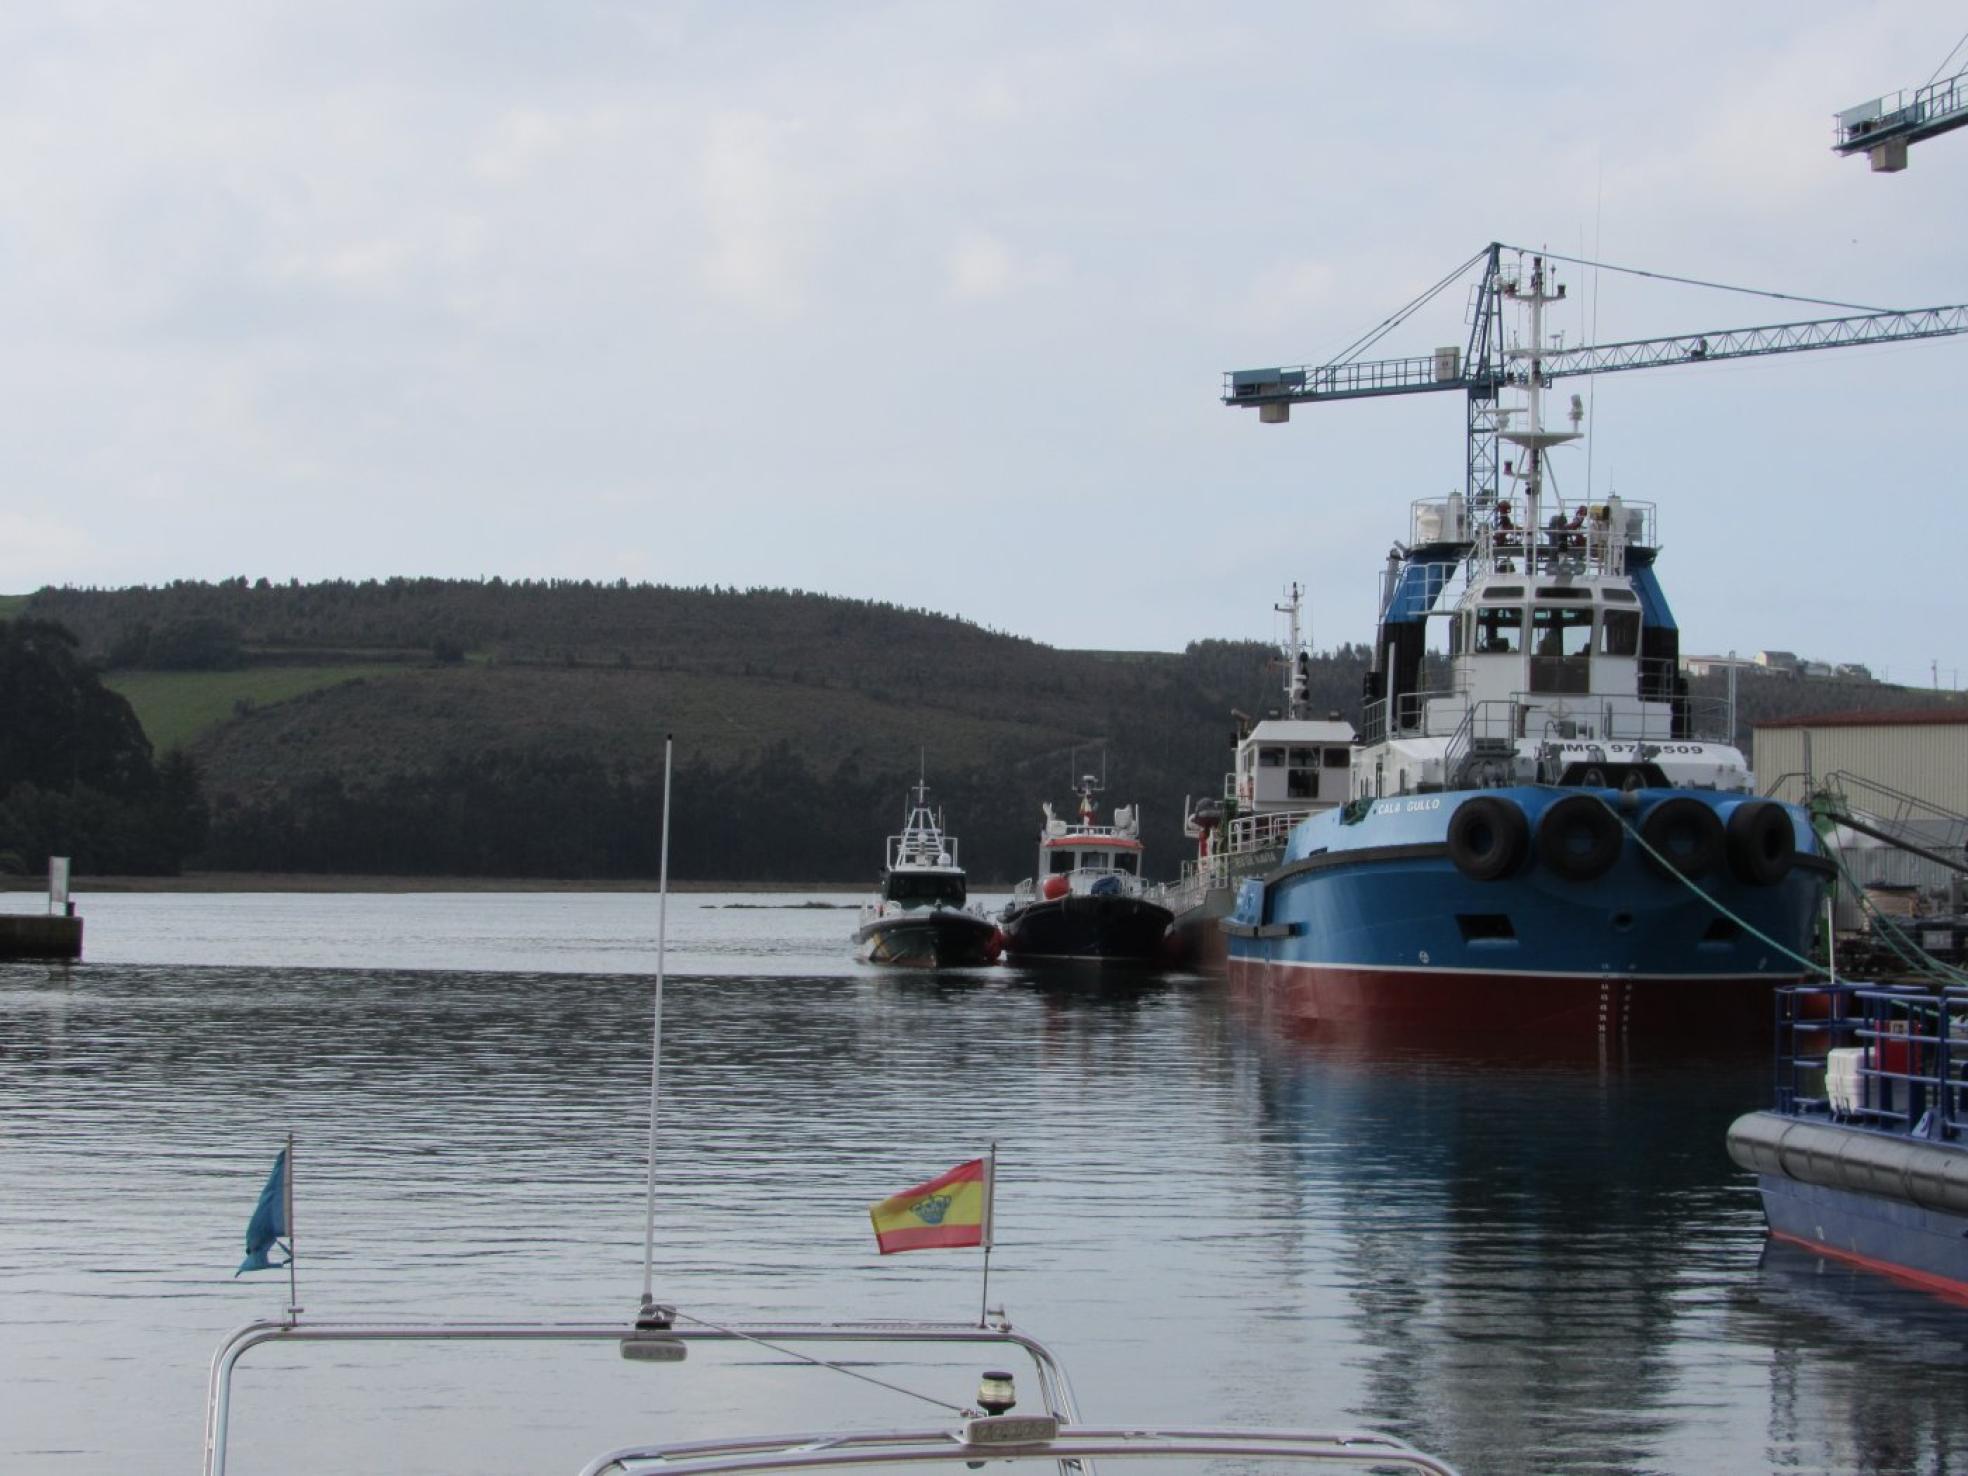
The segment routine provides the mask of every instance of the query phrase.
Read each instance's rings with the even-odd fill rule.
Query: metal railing
[[[1644,697],[1519,691],[1506,698],[1468,702],[1465,688],[1460,686],[1402,694],[1367,705],[1362,714],[1361,738],[1369,744],[1389,737],[1389,706],[1396,719],[1392,732],[1400,736],[1450,738],[1452,753],[1460,741],[1465,749],[1476,742],[1564,737],[1595,741],[1650,742],[1692,741],[1733,743],[1727,697],[1694,697],[1669,691]],[[1464,704],[1441,711],[1432,710],[1433,703],[1461,698]],[[1672,661],[1641,662],[1671,671]]]
[[[1834,150],[1845,154],[1867,148],[1890,136],[1908,136],[1928,130],[1938,131],[1944,126],[1968,115],[1968,71],[1931,83],[1912,91],[1900,90],[1836,114]]]
[[[674,1325],[652,1330],[633,1323],[615,1324],[519,1322],[358,1324],[260,1321],[243,1326],[230,1335],[214,1354],[206,1396],[203,1476],[226,1476],[233,1371],[243,1354],[267,1343],[477,1343],[612,1342],[625,1346],[634,1343],[663,1345],[680,1362],[691,1342],[761,1344],[829,1343],[841,1345],[904,1344],[984,1345],[1025,1352],[1037,1369],[1042,1403],[1048,1415],[1070,1423],[1079,1419],[1071,1384],[1054,1355],[1042,1343],[1005,1325],[919,1323],[747,1323],[719,1326],[676,1315]]]
[[[1011,901],[1013,906],[1026,906],[1038,900],[1055,900],[1044,897],[1044,885],[1055,877],[1067,881],[1068,891],[1063,895],[1084,896],[1107,895],[1142,897],[1152,886],[1135,873],[1093,868],[1076,868],[1070,871],[1050,872],[1045,877],[1024,879],[1014,886]],[[1112,885],[1100,886],[1104,881],[1111,881]]]
[[[1939,1142],[1962,1142],[1968,1110],[1968,989],[1826,984],[1790,986],[1777,990],[1777,1111],[1787,1116],[1824,1118]]]
[[[1626,571],[1626,550],[1635,547],[1658,547],[1658,513],[1654,503],[1620,501],[1616,508],[1605,502],[1583,504],[1586,514],[1574,527],[1571,517],[1560,511],[1563,526],[1531,528],[1513,521],[1526,515],[1522,505],[1505,498],[1497,506],[1513,519],[1512,526],[1498,526],[1487,514],[1470,532],[1472,573],[1521,572],[1529,576],[1564,572],[1622,576]]]

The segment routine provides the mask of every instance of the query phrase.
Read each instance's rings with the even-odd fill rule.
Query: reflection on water
[[[658,1230],[659,1292],[712,1317],[975,1316],[976,1255],[875,1256],[866,1204],[999,1141],[1003,1168],[992,1296],[1063,1355],[1090,1415],[1385,1426],[1476,1471],[1933,1470],[1962,1460],[1968,1418],[1958,1391],[1968,1311],[1764,1244],[1753,1190],[1721,1149],[1726,1122],[1765,1095],[1761,1063],[1543,1065],[1411,1052],[1366,1055],[1287,1040],[1226,1010],[1213,984],[1188,979],[1091,988],[1085,975],[881,973],[848,960],[846,912],[679,906],[687,964],[668,984]],[[226,962],[0,968],[0,1468],[11,1472],[195,1461],[204,1363],[223,1330],[284,1303],[284,1278],[231,1278],[247,1214],[280,1137],[295,1130],[302,1299],[314,1316],[624,1317],[640,1289],[650,979],[589,964],[599,954],[644,968],[641,898],[562,898],[567,916],[497,898],[143,898],[117,947],[141,950],[141,927]],[[558,1350],[501,1350],[433,1360],[397,1349],[255,1354],[243,1368],[238,1471],[448,1468],[437,1440],[459,1443],[482,1470],[569,1470],[609,1443],[743,1428],[917,1421],[924,1409],[790,1368],[769,1354],[706,1356],[677,1371]],[[375,966],[377,937],[452,938],[465,972]],[[956,1356],[909,1381],[961,1397],[976,1369]],[[309,967],[271,966],[285,935]]]

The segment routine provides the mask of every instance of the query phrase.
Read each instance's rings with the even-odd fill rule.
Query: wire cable
[[[1924,86],[1931,86],[1941,73],[1961,50],[1964,44],[1968,44],[1968,33],[1964,33],[1963,37],[1959,40],[1937,67]]]
[[[936,1406],[942,1409],[962,1415],[968,1413],[964,1407],[861,1372],[839,1363],[820,1358],[746,1333],[737,1328],[723,1325],[676,1310],[673,1314],[677,1319],[687,1321],[720,1333],[743,1340],[806,1363],[833,1371]]]
[[[1610,803],[1601,795],[1593,794],[1598,801],[1644,852],[1660,864],[1670,876],[1679,881],[1709,906],[1752,936],[1815,974],[1831,977],[1831,970],[1772,938],[1741,917],[1680,872],[1667,857],[1646,841],[1639,831]],[[1542,785],[1538,787],[1575,793],[1579,790],[1566,790],[1564,786]]]
[[[1541,255],[1550,260],[1666,282],[1740,294],[1868,313],[1880,313],[1894,311],[1886,308],[1728,284],[1600,262],[1553,252],[1520,247],[1507,247],[1520,253]]]
[[[1344,348],[1321,368],[1348,363],[1433,299],[1488,255],[1487,247],[1455,268],[1432,286]]]

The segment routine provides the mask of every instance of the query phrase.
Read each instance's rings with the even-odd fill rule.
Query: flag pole
[[[988,1291],[990,1258],[994,1237],[994,1205],[998,1144],[994,1141],[991,1146],[986,1172],[982,1246],[984,1253],[979,1327],[987,1326],[988,1310]]]
[[[298,1303],[293,1204],[295,1145],[294,1134],[290,1131],[287,1136],[286,1153],[286,1169],[283,1179],[283,1218],[288,1238],[288,1267],[290,1274],[290,1297],[288,1309],[288,1318],[290,1325],[296,1322],[302,1309]]]
[[[653,1310],[653,1236],[656,1183],[656,1161],[666,934],[667,880],[669,849],[673,735],[666,734],[659,878],[659,914],[650,1065],[650,1098],[646,1198],[644,1275],[641,1304],[644,1315]]]

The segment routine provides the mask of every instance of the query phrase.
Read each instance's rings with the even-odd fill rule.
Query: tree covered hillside
[[[77,658],[75,637],[59,626],[29,617],[0,622],[0,813],[0,872],[39,871],[51,855],[68,855],[80,871],[170,874],[204,841],[205,812],[195,769],[180,752],[154,765],[151,748],[127,701],[105,689],[96,674]]]
[[[678,762],[674,871],[685,879],[867,880],[879,869],[882,838],[898,826],[919,756],[978,882],[1008,882],[1029,873],[1042,800],[1065,806],[1073,773],[1107,769],[1109,802],[1142,806],[1153,874],[1173,874],[1189,847],[1179,830],[1184,796],[1218,792],[1229,761],[1232,707],[1254,712],[1277,699],[1265,645],[1203,641],[1182,654],[1064,652],[928,612],[784,591],[676,590],[648,586],[419,580],[284,586],[244,580],[113,591],[44,590],[32,608],[73,625],[88,656],[116,674],[145,671],[146,694],[218,681],[250,689],[254,668],[335,670],[330,662],[361,663],[362,675],[264,704],[245,697],[191,743],[213,798],[212,838],[199,864],[224,869],[641,878],[656,872],[663,734],[675,733]],[[1342,651],[1318,665],[1321,703],[1351,714],[1365,652]]]

